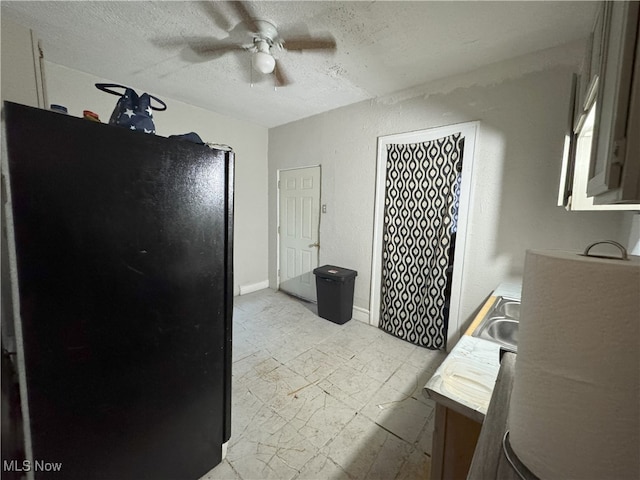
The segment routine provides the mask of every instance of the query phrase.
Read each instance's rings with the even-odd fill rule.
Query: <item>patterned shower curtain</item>
[[[393,335],[415,344],[433,349],[442,349],[446,346],[451,269],[447,270],[452,264],[454,234],[456,229],[464,138],[459,133],[427,142],[415,144],[396,144],[388,146],[386,168],[386,191],[384,212],[380,328]]]

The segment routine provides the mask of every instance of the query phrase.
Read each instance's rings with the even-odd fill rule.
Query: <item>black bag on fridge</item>
[[[152,113],[154,111],[164,111],[167,107],[163,101],[152,95],[144,93],[140,96],[131,88],[116,84],[96,83],[95,86],[99,89],[103,91],[120,97],[112,114],[109,120],[109,124],[121,126],[129,129],[151,134],[155,134],[155,126]],[[158,103],[160,107],[151,105],[152,100]],[[123,89],[122,93],[112,89]]]

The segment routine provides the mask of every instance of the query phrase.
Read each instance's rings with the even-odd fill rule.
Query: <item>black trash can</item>
[[[312,270],[316,277],[316,283],[318,314],[321,317],[338,324],[343,324],[352,318],[353,303],[355,279],[357,275],[357,271],[331,265],[326,265]]]

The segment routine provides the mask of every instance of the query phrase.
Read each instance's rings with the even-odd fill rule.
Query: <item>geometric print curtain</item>
[[[464,138],[458,133],[443,138],[416,144],[395,144],[387,146],[386,177],[386,188],[383,229],[380,328],[393,335],[415,344],[432,349],[442,349],[446,346],[449,296],[447,268],[453,263],[452,235],[456,229]]]

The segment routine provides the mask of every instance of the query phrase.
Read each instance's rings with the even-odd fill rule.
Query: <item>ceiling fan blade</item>
[[[203,44],[209,42],[216,41],[210,37],[189,37],[179,36],[181,37],[165,38],[157,38],[151,39],[151,43],[156,46],[162,48],[167,48],[184,47],[186,43],[190,45]]]
[[[236,43],[226,41],[222,41],[209,37],[178,37],[166,39],[155,39],[151,40],[153,45],[163,48],[180,48],[182,52],[181,55],[183,60],[194,63],[206,61],[219,57],[229,52],[235,51],[244,50],[243,46]]]
[[[280,63],[276,61],[276,64],[273,72],[276,86],[284,86],[289,85],[292,83],[283,70],[280,66]]]
[[[248,26],[249,30],[253,33],[259,32],[259,28],[255,22],[254,17],[251,13],[248,7],[241,1],[233,1],[229,2],[243,22]]]
[[[229,52],[234,51],[244,50],[243,46],[237,44],[227,43],[216,43],[209,42],[209,44],[189,44],[189,47],[197,54],[201,56],[205,56],[209,57],[213,55],[222,55]]]
[[[327,36],[325,37],[301,37],[285,39],[283,42],[283,46],[285,50],[291,51],[314,50],[336,50],[336,43],[332,36]]]
[[[217,27],[225,31],[232,30],[233,26],[229,19],[216,8],[215,2],[209,1],[199,1],[197,3],[202,11],[210,18]]]

